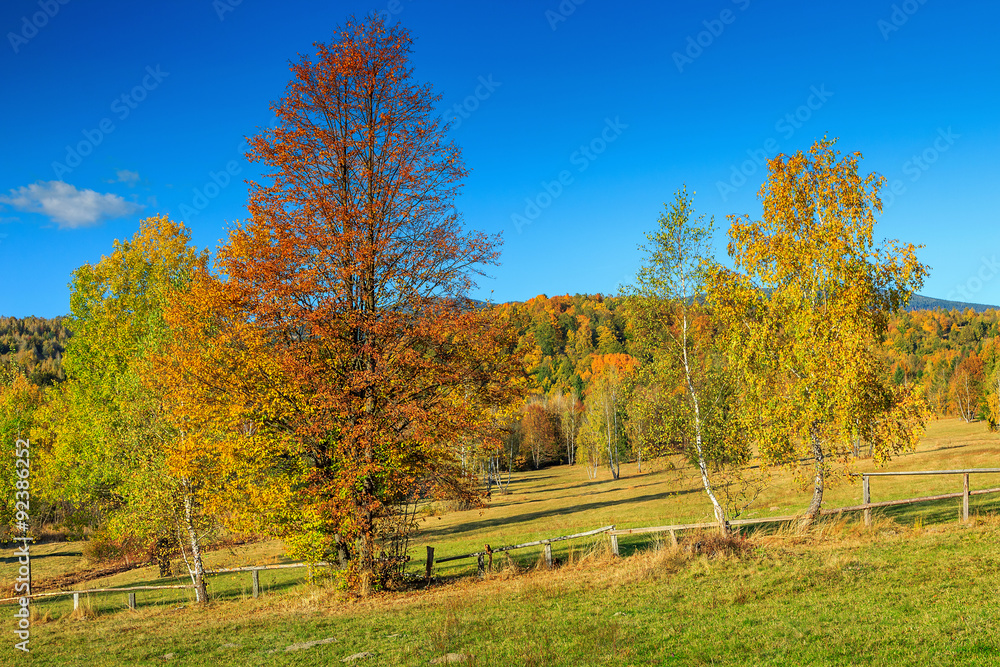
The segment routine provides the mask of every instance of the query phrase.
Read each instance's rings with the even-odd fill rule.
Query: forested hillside
[[[885,351],[897,383],[920,383],[926,387],[926,395],[936,414],[961,414],[949,387],[960,362],[970,358],[962,372],[971,371],[979,404],[978,417],[986,419],[987,397],[997,390],[982,383],[995,375],[1000,361],[1000,310],[975,311],[971,307],[964,310],[922,309],[900,313],[892,319]],[[594,358],[600,355],[630,353],[629,335],[621,309],[621,298],[578,294],[548,297],[543,294],[527,301],[499,304],[497,310],[517,323],[521,345],[525,350],[528,370],[541,393],[576,391],[582,395],[586,391]],[[67,327],[68,318],[0,317],[0,365],[10,365],[22,370],[33,383],[45,386],[64,379],[62,360],[65,345],[72,332]]]
[[[70,333],[66,326],[67,317],[59,317],[51,319],[32,317],[22,318],[0,317],[0,367],[8,366],[20,369],[34,384],[45,386],[66,379],[62,368],[62,356]]]
[[[968,420],[987,419],[992,429],[996,428],[998,417],[998,394],[1000,380],[1000,311],[990,310],[978,313],[971,309],[963,311],[925,310],[899,314],[891,321],[884,351],[891,364],[894,381],[898,384],[914,383],[923,388],[925,397],[934,413],[941,416],[952,415]]]
[[[548,297],[541,295],[522,303],[507,303],[496,308],[516,323],[529,374],[533,378],[536,394],[527,400],[520,426],[522,465],[530,465],[535,460],[565,460],[571,456],[566,449],[562,424],[567,424],[566,399],[573,396],[578,400],[577,411],[582,411],[593,381],[595,362],[600,365],[610,355],[638,356],[627,327],[622,298],[580,294]],[[1000,388],[1000,311],[993,309],[978,312],[970,307],[965,310],[917,310],[898,313],[891,320],[882,351],[896,385],[919,385],[932,412],[938,416],[956,416],[968,421],[987,420],[994,429],[998,419],[998,392]],[[626,429],[622,434],[623,445],[637,457]],[[537,440],[552,442],[537,456]],[[549,419],[539,420],[538,408],[548,409]],[[625,425],[628,406],[624,402],[620,407]],[[540,438],[533,433],[540,428],[544,432]]]
[[[897,384],[917,383],[925,387],[925,395],[935,414],[989,419],[989,398],[997,393],[997,372],[1000,365],[1000,311],[992,309],[977,311],[970,307],[964,310],[922,309],[900,313],[892,319],[884,350]],[[620,297],[576,294],[549,297],[541,295],[527,301],[502,304],[495,308],[518,325],[519,343],[526,352],[526,365],[539,394],[587,392],[593,361],[602,355],[632,353]],[[62,355],[71,331],[67,328],[68,318],[0,317],[0,364],[19,368],[35,384],[45,386],[63,380]]]

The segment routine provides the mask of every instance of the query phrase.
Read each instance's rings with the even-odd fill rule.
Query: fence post
[[[612,554],[615,556],[619,556],[619,548],[617,536],[614,532],[615,530],[615,526],[611,526],[611,530],[609,531],[609,535]]]
[[[545,564],[547,569],[552,569],[552,550],[550,542],[544,542],[544,556]]]
[[[426,549],[427,554],[426,559],[426,579],[429,581],[431,578],[434,561],[434,548],[430,546],[427,546]]]
[[[259,570],[255,569],[251,571],[252,579],[252,596],[254,599],[259,598],[260,591]]]
[[[478,572],[479,578],[484,578],[485,574],[484,557],[482,553],[477,556]]]
[[[78,592],[74,592],[73,595],[73,607],[74,611],[78,610],[79,608],[79,601],[80,601]]]
[[[136,606],[136,592],[128,592],[128,606],[130,610],[135,610]]]
[[[969,509],[970,487],[970,477],[969,473],[965,473],[964,476],[963,501],[962,510],[963,521],[966,522],[969,520]]]
[[[868,505],[870,502],[870,481],[868,476],[863,474],[863,504]],[[871,526],[872,520],[871,509],[867,507],[864,511],[864,522],[865,526]]]
[[[673,547],[677,547],[678,545],[678,540],[675,529],[674,531],[672,528],[669,532],[670,533],[671,543]]]

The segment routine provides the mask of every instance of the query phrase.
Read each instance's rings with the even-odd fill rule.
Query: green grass
[[[423,572],[427,545],[435,547],[435,558],[479,551],[487,544],[498,546],[581,532],[607,525],[623,528],[713,521],[712,509],[693,470],[677,458],[656,460],[644,464],[642,475],[636,472],[634,463],[622,465],[622,477],[616,481],[603,469],[596,480],[589,480],[583,466],[561,466],[516,475],[509,495],[494,494],[491,507],[424,518],[413,552],[413,571]],[[932,421],[916,452],[897,457],[879,471],[898,471],[1000,466],[1000,434],[988,432],[985,423],[969,424],[954,419]],[[791,471],[773,470],[771,487],[759,497],[745,517],[783,516],[803,511],[811,499],[811,477],[798,478]],[[871,478],[872,501],[881,501],[962,491],[961,475]],[[958,521],[961,499],[884,509],[882,513],[908,523],[925,516],[925,522]],[[861,479],[839,476],[830,480],[824,499],[824,507],[831,508],[861,504]],[[475,560],[445,562],[435,570],[444,575],[469,574],[475,572]],[[1000,496],[973,496],[970,507],[981,512],[1000,511]],[[971,476],[972,489],[1000,486],[1000,474]],[[626,551],[647,542],[647,537],[621,539],[621,548]],[[877,470],[869,461],[860,461],[853,469],[860,472]],[[565,543],[554,548],[557,557],[569,547]]]
[[[448,651],[469,654],[480,665],[801,664],[1000,665],[1000,522],[993,518],[1000,506],[996,496],[973,497],[973,524],[959,524],[960,500],[939,501],[881,511],[871,529],[859,524],[860,516],[825,519],[804,535],[785,528],[761,530],[752,535],[753,551],[742,557],[709,558],[680,549],[656,548],[655,536],[621,538],[622,559],[608,556],[606,537],[557,544],[555,554],[564,564],[553,572],[534,569],[541,550],[529,549],[513,554],[521,570],[508,569],[479,582],[473,560],[442,564],[443,585],[355,601],[331,590],[306,586],[301,569],[262,573],[265,596],[251,599],[249,573],[212,577],[213,603],[204,609],[191,604],[188,592],[139,593],[139,610],[124,610],[125,594],[92,596],[96,617],[74,619],[69,598],[32,605],[41,616],[32,625],[32,665],[190,664],[291,665],[329,664],[360,651],[375,655],[356,664],[420,665]],[[427,517],[414,551],[413,571],[422,571],[424,545],[435,545],[437,557],[568,533],[611,524],[627,527],[709,519],[710,511],[692,476],[668,470],[668,461],[658,461],[652,471],[590,482],[582,468],[556,468],[518,475],[508,496],[495,495],[491,508]],[[886,470],[998,466],[1000,440],[981,426],[935,421],[916,453],[895,459]],[[873,501],[961,490],[961,477],[873,478]],[[757,515],[792,514],[807,505],[809,495],[784,472],[775,472],[775,485],[758,503]],[[282,561],[281,545],[271,542],[208,553],[209,568]],[[78,544],[36,546],[37,570],[78,563]],[[860,503],[860,482],[849,480],[828,492],[828,507]],[[146,567],[85,586],[155,583],[153,570]],[[287,645],[331,637],[336,641],[286,653]],[[0,607],[0,628],[13,630],[13,607]],[[1000,475],[973,478],[973,488],[1000,486]],[[8,632],[11,648],[0,647],[0,664],[14,664],[13,633]]]
[[[1000,531],[995,524],[915,530],[882,523],[869,530],[846,522],[827,522],[823,538],[785,534],[768,537],[747,557],[711,559],[671,549],[644,552],[618,562],[595,554],[553,572],[536,571],[479,582],[468,580],[435,589],[351,602],[329,591],[302,589],[256,601],[215,603],[207,609],[146,608],[77,622],[66,618],[34,626],[33,663],[66,665],[163,664],[162,654],[174,653],[170,664],[310,665],[331,663],[363,650],[375,656],[362,664],[416,665],[449,651],[473,655],[479,665],[708,664],[830,664],[977,665],[1000,664],[1000,613],[997,608],[1000,567],[996,546]],[[331,637],[338,641],[302,651],[267,653],[294,643]]]

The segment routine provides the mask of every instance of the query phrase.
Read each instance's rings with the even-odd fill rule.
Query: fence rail
[[[1000,487],[976,490],[970,490],[968,477],[972,474],[991,474],[1000,473],[1000,468],[976,468],[968,469],[929,471],[877,472],[857,474],[863,478],[863,503],[859,505],[821,510],[820,516],[838,515],[850,511],[864,511],[865,525],[871,525],[871,513],[872,509],[954,498],[963,498],[962,521],[967,521],[969,517],[969,498],[973,496],[1000,492]],[[964,474],[964,491],[937,495],[877,502],[871,503],[869,477],[878,476],[921,475],[940,475],[945,474]],[[438,563],[474,557],[478,558],[480,577],[485,574],[484,556],[488,556],[492,565],[492,553],[533,546],[544,545],[546,564],[551,567],[551,542],[587,536],[607,532],[611,541],[611,550],[614,555],[619,555],[618,536],[657,533],[670,533],[671,541],[674,546],[678,545],[677,533],[684,530],[718,528],[719,522],[701,522],[697,523],[628,528],[605,527],[582,533],[526,543],[437,559]],[[802,520],[803,514],[772,517],[737,519],[728,522],[729,526],[734,527],[771,523],[779,523]],[[426,577],[430,578],[434,562],[434,548],[427,546]]]
[[[862,473],[863,488],[862,486],[863,505],[858,507],[864,510],[864,519],[865,525],[871,525],[871,508],[878,506],[889,506],[891,505],[871,504],[869,477],[882,476],[935,475],[962,474],[964,481],[963,492],[954,494],[946,494],[915,499],[910,502],[916,502],[956,497],[962,497],[962,521],[968,521],[970,496],[1000,491],[998,488],[970,492],[970,474],[993,474],[1000,473],[1000,468],[979,468],[975,469],[941,470],[937,471],[909,471]]]
[[[1000,468],[974,468],[972,469],[963,469],[930,471],[910,471],[888,472],[879,472],[857,473],[862,477],[885,476],[933,475],[950,474],[965,474],[988,473],[1000,473]]]
[[[591,536],[607,532],[613,533],[615,527],[612,525],[579,533],[532,541],[524,543],[493,548],[487,544],[485,550],[481,551],[447,557],[434,560],[434,547],[427,546],[426,578],[430,579],[435,561],[439,563],[476,557],[480,576],[484,575],[487,565],[483,557],[489,557],[489,567],[492,568],[492,558],[494,553],[505,552],[535,546],[544,546],[543,553],[547,566],[551,568],[552,560],[551,543]],[[617,553],[617,539],[612,534],[612,548]]]
[[[79,599],[80,595],[96,593],[128,593],[128,606],[133,609],[136,607],[135,592],[142,591],[191,589],[195,588],[195,584],[180,584],[178,585],[158,585],[114,587],[69,590],[32,593],[28,595],[4,598],[0,599],[0,604],[18,601],[22,598],[34,599],[36,598],[74,596],[74,610],[79,609]],[[210,570],[205,571],[205,576],[231,573],[250,572],[252,577],[252,598],[258,598],[260,594],[259,572],[265,570],[273,570],[290,569],[314,566],[329,566],[328,562],[313,563],[297,563],[239,567]]]
[[[962,497],[962,521],[969,519],[969,497],[1000,492],[1000,487],[976,490],[970,490],[969,477],[973,474],[1000,474],[1000,468],[979,468],[975,469],[858,473],[862,478],[863,503],[859,505],[822,510],[819,515],[828,516],[850,511],[864,511],[865,525],[871,525],[871,509]],[[492,569],[493,554],[542,545],[546,567],[552,568],[552,543],[587,537],[607,533],[613,555],[619,556],[618,536],[669,532],[674,546],[678,544],[677,531],[720,527],[718,521],[618,529],[612,525],[578,533],[494,548],[487,544],[485,550],[440,558],[435,561],[433,547],[427,545],[426,578],[431,579],[434,564],[471,558],[477,558],[479,575],[484,577],[487,566],[485,558],[489,559],[488,566]],[[869,477],[882,476],[941,475],[960,474],[964,476],[964,489],[960,492],[878,502],[871,502]],[[74,600],[74,610],[79,608],[80,594],[103,593],[127,593],[129,608],[136,608],[136,591],[192,589],[194,584],[180,584],[100,588],[43,592],[0,599],[0,604],[17,601],[24,597],[31,599],[49,597],[72,596]],[[225,568],[204,571],[206,576],[233,573],[250,573],[252,578],[252,596],[257,599],[260,594],[259,572],[263,571],[332,565],[327,562],[313,563],[295,563]],[[733,527],[758,524],[787,522],[801,519],[803,515],[786,515],[786,516],[737,519],[727,522]]]

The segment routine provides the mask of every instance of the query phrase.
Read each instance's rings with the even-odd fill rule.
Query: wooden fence
[[[1000,492],[1000,487],[970,491],[970,474],[1000,474],[1000,467],[933,471],[881,472],[861,473],[863,501],[861,505],[822,510],[821,516],[837,515],[850,511],[864,511],[865,525],[871,525],[871,509],[953,498],[962,498],[962,521],[968,521],[970,496]],[[608,534],[612,553],[619,556],[618,536],[655,533],[669,533],[674,547],[678,544],[677,533],[684,530],[718,528],[718,522],[698,523],[619,529],[612,525],[578,533],[494,548],[487,544],[483,551],[444,557],[435,560],[435,547],[427,546],[426,579],[431,579],[434,564],[476,557],[480,578],[493,566],[493,554],[533,547],[542,546],[544,562],[549,569],[553,566],[552,543],[588,537],[604,533]],[[959,492],[872,503],[870,497],[870,478],[879,476],[944,475],[961,474],[964,479],[964,490]],[[74,610],[79,608],[80,594],[101,593],[127,593],[127,605],[134,610],[136,606],[136,591],[191,589],[193,584],[138,586],[115,588],[102,588],[36,593],[26,596],[0,599],[0,604],[17,601],[22,597],[34,598],[72,596],[74,601]],[[259,571],[308,567],[312,565],[327,566],[331,563],[322,562],[317,564],[298,563],[230,568],[205,571],[206,575],[246,572],[251,574],[252,596],[257,599],[260,594]],[[788,522],[802,519],[801,515],[731,520],[728,525],[735,527],[759,524]]]
[[[978,469],[967,469],[932,471],[881,472],[861,473],[863,480],[863,505],[847,508],[841,508],[841,511],[858,510],[863,510],[865,525],[871,525],[871,509],[879,507],[886,507],[911,503],[961,497],[963,501],[962,508],[962,521],[969,521],[969,496],[1000,492],[1000,487],[970,491],[970,474],[995,474],[1000,473],[1000,468],[980,468]],[[870,496],[870,483],[869,478],[883,476],[940,475],[950,474],[962,474],[964,479],[964,487],[962,492],[936,495],[910,499],[872,503]]]
[[[180,584],[178,585],[160,585],[98,588],[34,593],[27,595],[0,599],[0,604],[14,602],[23,597],[31,599],[50,597],[64,597],[73,596],[73,609],[78,610],[81,595],[96,593],[127,593],[127,606],[131,609],[136,609],[136,591],[174,590],[195,588],[194,584]],[[242,567],[210,570],[205,571],[205,576],[241,572],[249,572],[251,576],[252,598],[259,598],[261,590],[259,576],[261,570],[273,570],[290,569],[314,566],[327,566],[331,563],[322,562],[314,564],[304,563],[298,563]]]
[[[493,554],[537,546],[543,546],[543,556],[547,567],[552,568],[552,556],[551,543],[556,542],[581,538],[608,532],[613,532],[615,527],[612,525],[580,533],[549,538],[525,543],[494,548],[487,544],[483,551],[469,553],[437,559],[437,563],[477,557],[479,575],[484,577],[487,567],[486,559],[489,559],[488,566],[491,570]],[[433,547],[427,546],[426,577],[430,579],[435,561]],[[612,544],[616,551],[617,540],[613,538]]]
[[[859,473],[862,478],[863,503],[859,505],[821,510],[820,516],[838,515],[850,511],[864,511],[865,525],[871,525],[871,509],[960,497],[963,498],[962,520],[967,521],[969,517],[969,496],[1000,492],[1000,487],[970,491],[969,478],[971,474],[1000,474],[1000,467],[935,471],[883,472]],[[552,567],[551,543],[566,540],[607,533],[610,540],[611,551],[615,556],[619,555],[618,536],[655,533],[669,533],[673,545],[678,546],[677,533],[684,530],[718,528],[719,522],[702,522],[698,523],[619,529],[613,525],[581,533],[540,540],[493,549],[486,545],[487,550],[437,559],[437,563],[476,557],[478,561],[478,571],[481,578],[487,569],[483,559],[489,556],[489,564],[492,568],[492,553],[542,545],[544,549],[544,558],[547,567]],[[964,474],[964,489],[960,492],[872,503],[870,499],[870,477],[908,475],[942,475],[947,474]],[[803,519],[802,515],[787,515],[783,516],[732,520],[728,522],[730,527],[736,527],[770,523],[782,523]],[[434,547],[427,546],[426,577],[430,579],[434,562]]]
[[[252,598],[258,598],[260,594],[260,589],[259,574],[261,570],[269,570],[290,569],[315,566],[330,566],[328,562],[312,563],[298,563],[263,566],[250,566],[211,570],[207,570],[204,574],[209,575],[242,572],[250,572],[251,576]]]

